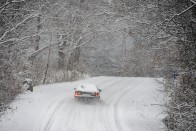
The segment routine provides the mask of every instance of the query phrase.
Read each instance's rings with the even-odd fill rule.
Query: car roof
[[[80,84],[77,88],[77,90],[82,91],[93,92],[97,92],[98,90],[96,85],[94,84]]]

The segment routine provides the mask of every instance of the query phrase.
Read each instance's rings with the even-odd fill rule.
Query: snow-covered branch
[[[196,1],[194,0],[190,0],[192,3],[196,4]]]
[[[12,38],[5,40],[1,42],[0,41],[0,45],[1,45],[7,42],[20,41],[22,41],[28,38],[35,36],[41,35],[42,32],[34,34],[31,35],[25,36],[24,36],[20,38]]]
[[[34,52],[28,56],[29,58],[30,59],[31,59],[43,51],[49,48],[50,47],[54,46],[55,45],[60,44],[58,43],[54,43],[50,45],[48,45]]]
[[[5,4],[0,7],[0,13],[8,6],[13,3],[19,3],[23,1],[26,1],[24,0],[17,0],[19,1],[15,0],[7,0]]]
[[[162,25],[166,22],[170,23],[168,22],[170,22],[175,18],[185,13],[191,9],[196,5],[196,3],[194,3],[194,4],[183,11],[177,14],[176,14],[168,20],[165,20],[162,24]]]
[[[7,6],[13,2],[8,0],[7,0],[5,4],[0,7],[0,11],[1,9],[0,13],[2,10],[3,9]]]
[[[89,39],[83,42],[83,43],[79,45],[75,45],[73,48],[67,49],[64,51],[70,51],[76,49],[76,48],[81,47],[85,45],[89,42],[94,38],[94,34],[96,33],[92,33],[91,36],[93,36]]]
[[[27,17],[13,27],[9,30],[8,30],[2,35],[0,39],[1,43],[3,42],[4,44],[5,42],[4,43],[3,40],[7,35],[7,34],[13,31],[20,26],[25,22],[30,19],[38,16],[40,14],[35,13],[37,14],[32,14]]]

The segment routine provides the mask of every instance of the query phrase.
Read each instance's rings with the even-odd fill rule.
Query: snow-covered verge
[[[138,131],[162,131],[164,126],[161,121],[164,117],[162,106],[164,95],[161,90],[162,90],[161,85],[156,82],[153,78],[139,78],[117,77],[95,77],[79,81],[54,84],[34,87],[34,93],[27,92],[18,96],[11,106],[14,110],[8,110],[6,115],[2,118],[0,130],[3,131],[69,131]],[[73,96],[75,91],[72,89],[82,83],[92,83],[97,84],[100,89],[102,89],[101,97],[101,101],[97,103],[90,101],[86,103],[75,101]]]

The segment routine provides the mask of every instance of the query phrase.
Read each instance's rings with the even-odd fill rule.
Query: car
[[[82,84],[80,85],[76,88],[74,88],[75,92],[74,91],[74,96],[77,101],[79,99],[90,98],[98,100],[100,99],[100,93],[102,90],[98,88],[95,84]]]

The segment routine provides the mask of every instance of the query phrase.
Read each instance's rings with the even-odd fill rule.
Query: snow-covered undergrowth
[[[60,83],[40,86],[35,87],[33,93],[29,92],[19,95],[11,105],[14,110],[8,110],[1,123],[0,131],[5,131],[72,131],[141,131],[159,131],[163,130],[163,125],[161,121],[164,117],[162,107],[164,95],[162,92],[162,87],[152,78],[139,78],[117,77],[95,77],[73,82]],[[86,102],[86,103],[75,101],[73,96],[74,92],[73,88],[82,83],[90,83],[97,84],[102,91],[101,96],[101,101],[97,103],[96,102],[90,103]]]

